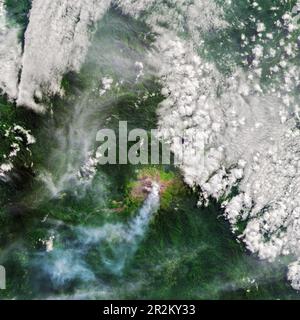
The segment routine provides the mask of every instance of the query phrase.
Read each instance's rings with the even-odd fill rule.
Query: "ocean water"
[[[70,72],[63,77],[64,97],[55,96],[45,102],[52,107],[45,115],[37,114],[18,108],[4,97],[1,101],[1,125],[19,123],[30,129],[36,141],[27,153],[25,145],[15,165],[15,173],[9,181],[1,181],[0,242],[0,264],[5,266],[7,275],[7,290],[0,292],[0,297],[4,299],[235,299],[298,299],[299,293],[290,286],[286,276],[289,257],[281,257],[274,262],[263,261],[246,249],[245,245],[232,232],[230,223],[224,218],[224,208],[218,200],[212,198],[208,206],[198,206],[200,187],[191,188],[186,184],[179,193],[172,194],[167,206],[162,206],[159,192],[154,184],[145,200],[137,205],[130,202],[128,191],[130,184],[138,179],[138,172],[149,169],[147,165],[94,165],[91,161],[97,146],[95,140],[97,131],[102,128],[117,129],[119,121],[128,121],[129,128],[142,128],[148,131],[157,127],[159,121],[158,106],[163,100],[162,85],[157,76],[157,71],[146,55],[154,49],[153,45],[156,34],[143,19],[134,19],[115,7],[109,10],[99,22],[85,61],[79,73]],[[198,48],[200,54],[209,61],[215,61],[219,73],[229,75],[236,65],[243,66],[241,50],[249,61],[253,47],[239,48],[241,32],[251,38],[254,26],[245,24],[240,31],[239,26],[233,23],[227,29],[218,31],[209,30],[204,36],[204,45]],[[11,23],[24,26],[28,23],[25,12],[29,10],[28,1],[7,1]],[[228,21],[247,20],[250,13],[245,11],[246,1],[235,1],[231,9],[226,12]],[[162,173],[175,175],[184,183],[182,172],[173,165],[155,166]],[[269,86],[268,74],[271,61],[263,61],[262,86]],[[257,17],[264,22],[267,29],[271,22],[268,14]],[[1,145],[1,155],[9,149],[9,145]],[[291,1],[286,1],[282,10],[292,6]],[[105,80],[109,79],[110,88],[104,87]],[[231,196],[238,192],[237,188],[231,190]],[[183,29],[182,38],[188,37]],[[20,38],[24,36],[21,27]]]

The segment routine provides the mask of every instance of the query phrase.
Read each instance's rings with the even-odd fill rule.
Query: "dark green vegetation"
[[[21,126],[25,128],[33,126],[31,124],[36,117],[32,114],[23,109],[17,108],[14,104],[10,103],[4,98],[0,96],[0,136],[1,140],[0,151],[0,163],[3,163],[4,159],[5,161],[4,156],[8,155],[11,150],[11,144],[19,142],[16,138],[16,134],[9,133],[10,129],[17,125]],[[25,162],[24,155],[23,153],[23,157],[19,159],[21,163]],[[22,151],[24,154],[25,148],[25,144]],[[23,136],[25,143],[27,138]]]
[[[9,22],[13,24],[17,24],[20,28],[20,38],[23,42],[24,33],[28,24],[29,20],[29,13],[31,6],[31,1],[33,0],[5,0],[5,3],[6,9],[8,13]]]

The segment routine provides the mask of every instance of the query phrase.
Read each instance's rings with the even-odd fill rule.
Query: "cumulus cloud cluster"
[[[27,130],[21,126],[16,124],[9,127],[5,130],[5,137],[11,142],[10,147],[10,151],[6,154],[3,155],[4,160],[3,163],[0,163],[0,181],[7,181],[10,179],[9,174],[14,167],[14,161],[20,153],[22,149],[30,154],[29,146],[35,143],[36,141],[34,137],[29,130]],[[32,166],[32,163],[28,164],[25,164],[25,166]]]

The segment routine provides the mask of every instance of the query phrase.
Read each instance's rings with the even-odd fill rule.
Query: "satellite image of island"
[[[0,0],[0,300],[296,300],[300,298],[300,0]]]

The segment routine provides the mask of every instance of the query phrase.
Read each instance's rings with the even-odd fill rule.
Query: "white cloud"
[[[18,34],[19,30],[15,27],[9,27],[7,21],[6,14],[4,6],[4,1],[0,0],[0,91],[7,94],[11,99],[16,99],[18,94],[18,75],[21,63],[21,45],[18,40]]]
[[[18,105],[23,105],[37,111],[44,111],[44,106],[35,102],[36,99],[41,100],[46,96],[58,94],[62,94],[61,84],[62,76],[69,71],[79,71],[88,50],[90,39],[90,28],[106,11],[110,4],[110,0],[82,0],[78,1],[68,0],[63,1],[59,0],[33,0],[29,23],[25,35],[25,45],[23,57],[23,68],[19,88]]]

